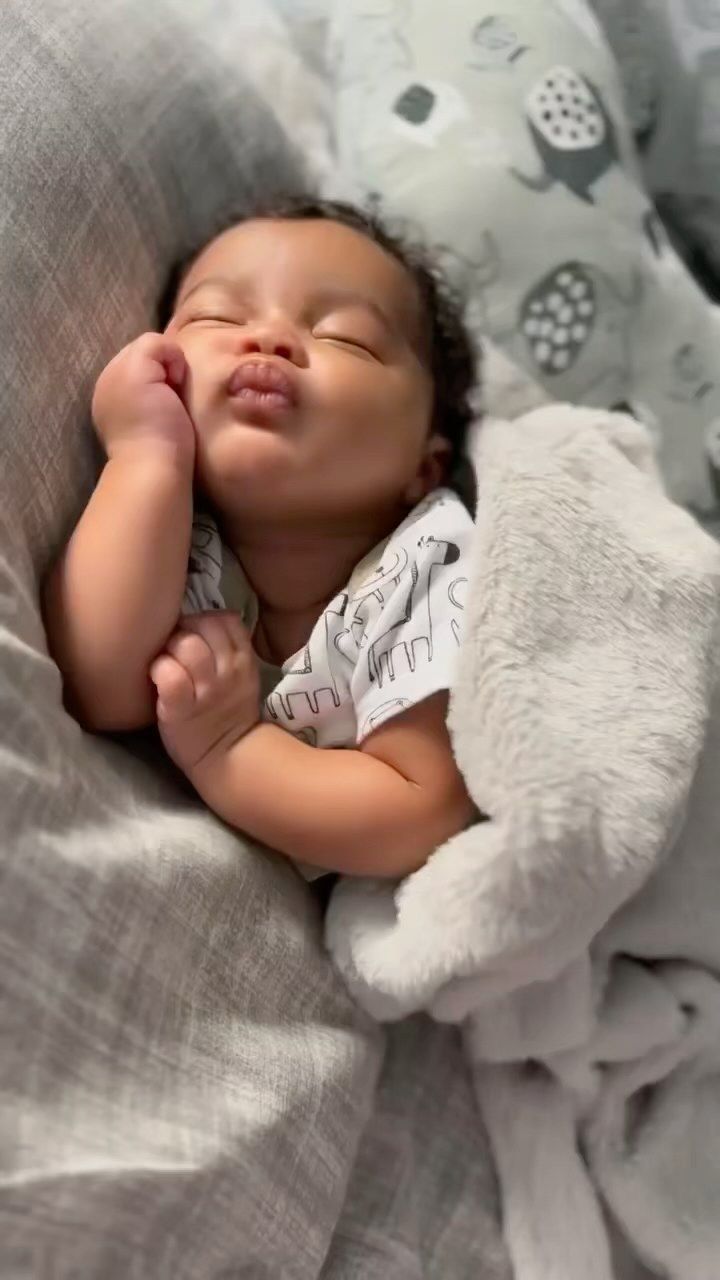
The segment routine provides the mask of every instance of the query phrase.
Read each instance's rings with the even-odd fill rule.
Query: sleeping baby
[[[227,226],[174,273],[162,332],[146,333],[125,347],[101,372],[91,410],[107,461],[86,509],[45,585],[44,606],[50,649],[63,675],[67,705],[88,730],[126,730],[157,722],[165,749],[208,806],[227,823],[298,862],[346,874],[403,877],[423,864],[436,847],[466,826],[475,813],[452,754],[446,723],[448,692],[460,643],[472,520],[453,485],[462,463],[475,361],[457,309],[434,271],[371,217],[347,205],[307,200],[265,210]]]

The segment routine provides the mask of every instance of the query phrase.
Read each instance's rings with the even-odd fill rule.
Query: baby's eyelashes
[[[327,315],[317,318],[310,326],[314,340],[333,343],[346,350],[364,354],[379,361],[388,344],[387,339],[378,326],[367,317],[354,315],[344,317]]]
[[[375,360],[380,360],[378,354],[366,343],[350,337],[337,334],[318,334],[313,335],[317,341],[331,344],[355,354]]]
[[[212,314],[207,315],[193,316],[184,321],[185,324],[208,323],[233,326],[243,326],[247,324],[247,319],[233,318]]]

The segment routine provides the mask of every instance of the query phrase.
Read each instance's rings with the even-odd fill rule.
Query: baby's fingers
[[[177,347],[162,359],[169,385],[180,394],[184,388],[188,366],[183,352]]]
[[[219,675],[224,675],[236,669],[238,655],[251,656],[252,650],[250,638],[238,615],[229,611],[210,611],[203,613],[186,616],[182,622],[182,629],[187,633],[192,633],[206,644],[214,656],[216,670]]]
[[[216,680],[217,670],[215,653],[202,636],[193,630],[181,626],[170,638],[166,646],[166,653],[177,661],[189,676],[194,686],[196,697],[202,697]]]
[[[149,332],[142,335],[125,349],[129,354],[134,368],[149,381],[154,382],[166,381],[178,392],[182,389],[186,376],[188,367],[186,358],[182,349],[173,339],[157,332]]]
[[[195,688],[191,677],[181,664],[168,654],[162,654],[152,664],[149,674],[157,692],[156,714],[158,719],[166,722],[182,718],[193,710],[195,703]]]

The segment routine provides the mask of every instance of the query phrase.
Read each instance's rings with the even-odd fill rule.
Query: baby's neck
[[[351,529],[258,527],[251,529],[224,524],[224,537],[235,553],[258,600],[258,621],[254,636],[254,645],[258,655],[266,661],[279,665],[305,645],[315,624],[328,604],[347,583],[355,567],[373,547],[390,533],[402,517],[402,512],[394,512]]]

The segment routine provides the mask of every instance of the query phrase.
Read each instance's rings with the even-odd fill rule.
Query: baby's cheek
[[[210,372],[202,361],[193,358],[193,353],[190,351],[185,353],[188,361],[188,375],[185,388],[185,399],[188,410],[196,426],[200,429],[209,425],[212,419],[217,416],[220,398],[218,394],[218,380],[211,377]]]
[[[396,458],[400,460],[409,453],[414,453],[419,442],[425,439],[430,418],[430,402],[420,381],[404,376],[395,370],[385,368],[372,378],[366,378],[358,392],[356,406],[362,444],[365,449],[388,460]]]
[[[386,401],[397,433],[408,447],[415,447],[418,443],[426,439],[432,417],[433,395],[430,380],[420,375],[404,374],[393,378],[387,390]]]
[[[174,336],[184,355],[188,366],[188,376],[186,385],[187,399],[199,408],[210,400],[214,388],[218,388],[221,381],[220,373],[227,366],[226,374],[228,378],[233,366],[232,357],[218,349],[218,343],[208,345],[207,337],[198,332],[194,334],[190,328],[185,328]]]

